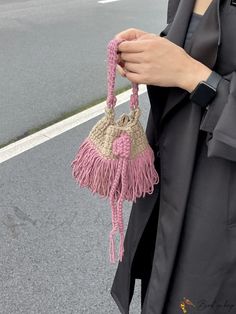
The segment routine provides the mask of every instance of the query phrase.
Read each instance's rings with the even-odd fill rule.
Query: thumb
[[[114,38],[116,39],[133,40],[137,39],[141,36],[145,34],[147,34],[147,32],[134,28],[130,28],[128,29],[123,31],[117,34],[116,34]]]
[[[150,39],[158,37],[157,36],[157,34],[151,33],[147,33],[145,34],[140,36],[139,39],[140,40]]]

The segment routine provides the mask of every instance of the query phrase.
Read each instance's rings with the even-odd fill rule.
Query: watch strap
[[[205,82],[210,85],[216,90],[218,86],[220,79],[221,81],[222,76],[216,72],[214,71],[212,71],[210,75],[206,81]]]
[[[217,92],[217,88],[220,81],[222,77],[221,75],[214,71],[212,71],[208,78],[205,80],[200,82],[197,86],[191,93],[189,98],[197,104],[203,107],[207,110],[209,108],[209,104],[211,101],[215,96]],[[203,95],[202,87],[204,85],[206,85],[212,91],[214,91],[214,93],[210,92],[209,98],[205,93],[205,91]]]
[[[222,77],[221,75],[214,71],[212,71],[210,75],[207,80],[206,79],[207,84],[211,85],[216,91],[218,86],[218,85]],[[204,108],[207,110],[209,109],[209,104]]]

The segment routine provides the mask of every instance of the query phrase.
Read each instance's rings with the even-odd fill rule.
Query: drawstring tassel
[[[110,262],[113,263],[115,262],[115,249],[114,236],[119,228],[120,238],[119,255],[119,259],[121,262],[123,257],[124,251],[124,235],[123,212],[123,206],[124,196],[126,192],[128,184],[127,183],[127,168],[128,164],[127,160],[130,156],[131,144],[131,138],[127,133],[123,133],[120,137],[116,138],[113,143],[113,147],[112,148],[113,154],[120,158],[116,175],[113,186],[111,190],[110,199],[112,210],[112,221],[113,227],[110,233]],[[121,192],[118,200],[116,204],[114,197],[115,190],[119,183],[121,183]]]
[[[121,171],[122,161],[123,160],[119,160],[119,162],[115,179],[111,189],[110,196],[110,203],[112,210],[112,225],[113,227],[110,233],[110,262],[114,263],[115,261],[115,249],[114,236],[118,229],[118,223],[117,210],[117,206],[115,198],[115,190],[118,185]]]

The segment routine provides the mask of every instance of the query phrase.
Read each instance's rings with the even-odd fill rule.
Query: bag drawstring
[[[113,154],[119,158],[119,161],[116,176],[111,189],[110,197],[110,201],[112,209],[112,223],[113,227],[110,233],[110,262],[115,263],[115,251],[114,236],[119,227],[120,237],[119,258],[121,262],[123,257],[124,251],[124,234],[123,213],[122,215],[124,196],[128,188],[127,175],[127,167],[128,163],[127,159],[130,157],[131,145],[131,137],[126,133],[124,133],[113,141]],[[116,205],[114,197],[116,189],[119,183],[121,184],[121,192]]]

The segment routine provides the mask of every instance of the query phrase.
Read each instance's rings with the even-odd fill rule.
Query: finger
[[[117,65],[118,63],[123,69],[125,65],[125,60],[123,60],[121,53],[118,55]],[[132,60],[131,61],[132,63]]]
[[[145,51],[146,41],[145,42],[141,40],[138,40],[134,41],[127,41],[121,42],[118,46],[118,51],[123,52],[133,52],[138,53],[136,52],[141,52]]]
[[[116,68],[117,71],[120,75],[124,76],[125,75],[125,71],[124,70],[121,66],[117,65]]]
[[[136,65],[138,64],[135,63],[125,62],[125,65],[124,70],[127,74],[127,72],[140,73],[140,67]]]
[[[126,78],[132,82],[136,83],[137,84],[145,84],[145,82],[142,82],[140,74],[130,72],[126,72]]]
[[[121,54],[120,52],[117,56],[117,63],[119,64],[123,62],[122,57],[121,59]]]
[[[126,76],[126,74],[124,70],[123,70],[121,66],[117,65],[116,69],[119,74],[124,77]]]
[[[120,56],[120,62],[118,63],[123,62],[140,63],[141,63],[142,59],[142,53],[126,53],[122,52]]]
[[[139,37],[139,40],[143,40],[148,39],[155,38],[159,35],[152,33],[147,33],[149,34],[145,34]]]
[[[120,58],[122,57],[119,57],[117,63],[119,65],[122,67],[124,67],[124,61]]]
[[[129,28],[131,29],[128,29],[117,34],[115,37],[117,39],[132,40],[136,39],[141,35],[145,34],[146,32],[143,31],[138,29],[133,28]]]

